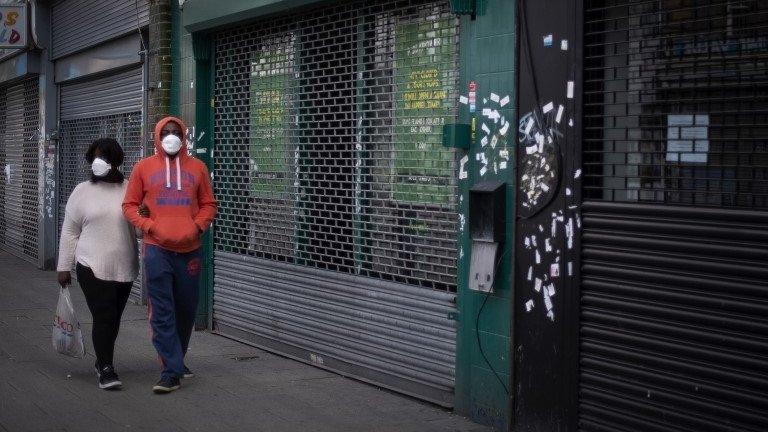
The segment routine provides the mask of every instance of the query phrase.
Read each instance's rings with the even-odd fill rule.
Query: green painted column
[[[460,95],[468,97],[467,103],[459,104],[459,122],[472,125],[471,148],[459,157],[466,157],[462,170],[467,176],[460,182],[460,241],[458,279],[458,321],[455,411],[479,423],[493,426],[500,430],[508,430],[511,420],[511,400],[509,394],[512,381],[512,364],[510,357],[513,287],[511,274],[514,262],[515,150],[517,139],[517,115],[515,111],[516,65],[516,2],[508,0],[479,0],[480,6],[475,17],[465,16],[461,17],[460,64]],[[494,180],[506,183],[505,239],[497,256],[497,268],[493,293],[489,294],[468,290],[468,280],[471,257],[469,190],[475,183]],[[471,87],[474,91],[475,112],[471,112]],[[481,352],[479,341],[486,356]]]

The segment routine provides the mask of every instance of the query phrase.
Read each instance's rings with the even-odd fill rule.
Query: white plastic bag
[[[82,331],[74,310],[68,287],[62,287],[60,290],[56,314],[54,316],[52,332],[52,343],[55,350],[59,353],[78,358],[84,357],[85,353],[85,346]]]

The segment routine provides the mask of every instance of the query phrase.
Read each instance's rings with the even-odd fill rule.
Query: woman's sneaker
[[[121,388],[122,384],[112,365],[105,365],[107,366],[100,367],[96,366],[99,388],[107,390],[108,389],[116,389]]]
[[[163,377],[155,384],[153,388],[153,392],[157,394],[169,393],[180,388],[180,381],[178,377],[169,378]]]
[[[184,367],[182,378],[188,379],[189,378],[194,378],[195,375],[185,364]]]

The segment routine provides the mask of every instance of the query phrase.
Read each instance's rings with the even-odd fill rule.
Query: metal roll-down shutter
[[[60,87],[59,197],[59,232],[64,219],[66,202],[77,184],[90,178],[90,169],[84,157],[89,146],[96,138],[109,137],[115,138],[122,147],[125,153],[124,164],[121,168],[127,180],[133,167],[142,156],[141,145],[143,95],[142,88],[142,69],[138,67],[105,76],[69,84],[65,84]],[[134,301],[141,300],[140,277],[135,283],[131,296]]]
[[[579,430],[631,432],[674,431],[768,431],[768,55],[768,4],[756,1],[586,1],[584,95],[584,190],[582,256]]]
[[[51,21],[52,40],[51,53],[52,58],[57,59],[133,32],[148,25],[149,19],[149,0],[101,0],[97,1],[85,0],[59,0],[52,4]],[[83,22],[88,22],[87,30],[84,30]]]
[[[38,265],[39,188],[38,177],[39,108],[38,81],[37,77],[31,77],[18,84],[0,88],[0,146],[0,165],[3,171],[0,181],[0,247],[4,250]]]
[[[442,125],[456,121],[458,24],[447,2],[407,1],[340,2],[223,31],[215,36],[215,131],[214,189],[221,208],[214,228],[215,262],[213,317],[216,331],[299,359],[445,405],[453,402],[455,342],[455,323],[447,317],[455,310],[457,230],[456,167],[454,151],[441,147]]]

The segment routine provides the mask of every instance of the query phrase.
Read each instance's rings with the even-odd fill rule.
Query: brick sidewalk
[[[119,431],[291,431],[490,431],[445,410],[205,332],[194,332],[187,361],[197,377],[184,381],[181,390],[167,395],[154,395],[150,389],[159,376],[159,367],[148,336],[148,326],[144,307],[129,304],[125,311],[115,356],[116,367],[124,384],[123,390],[108,392],[98,389],[93,371],[94,359],[90,345],[90,316],[78,285],[71,291],[87,340],[89,353],[85,359],[75,359],[56,354],[51,346],[51,321],[58,293],[54,272],[45,272],[0,251],[0,431]]]

